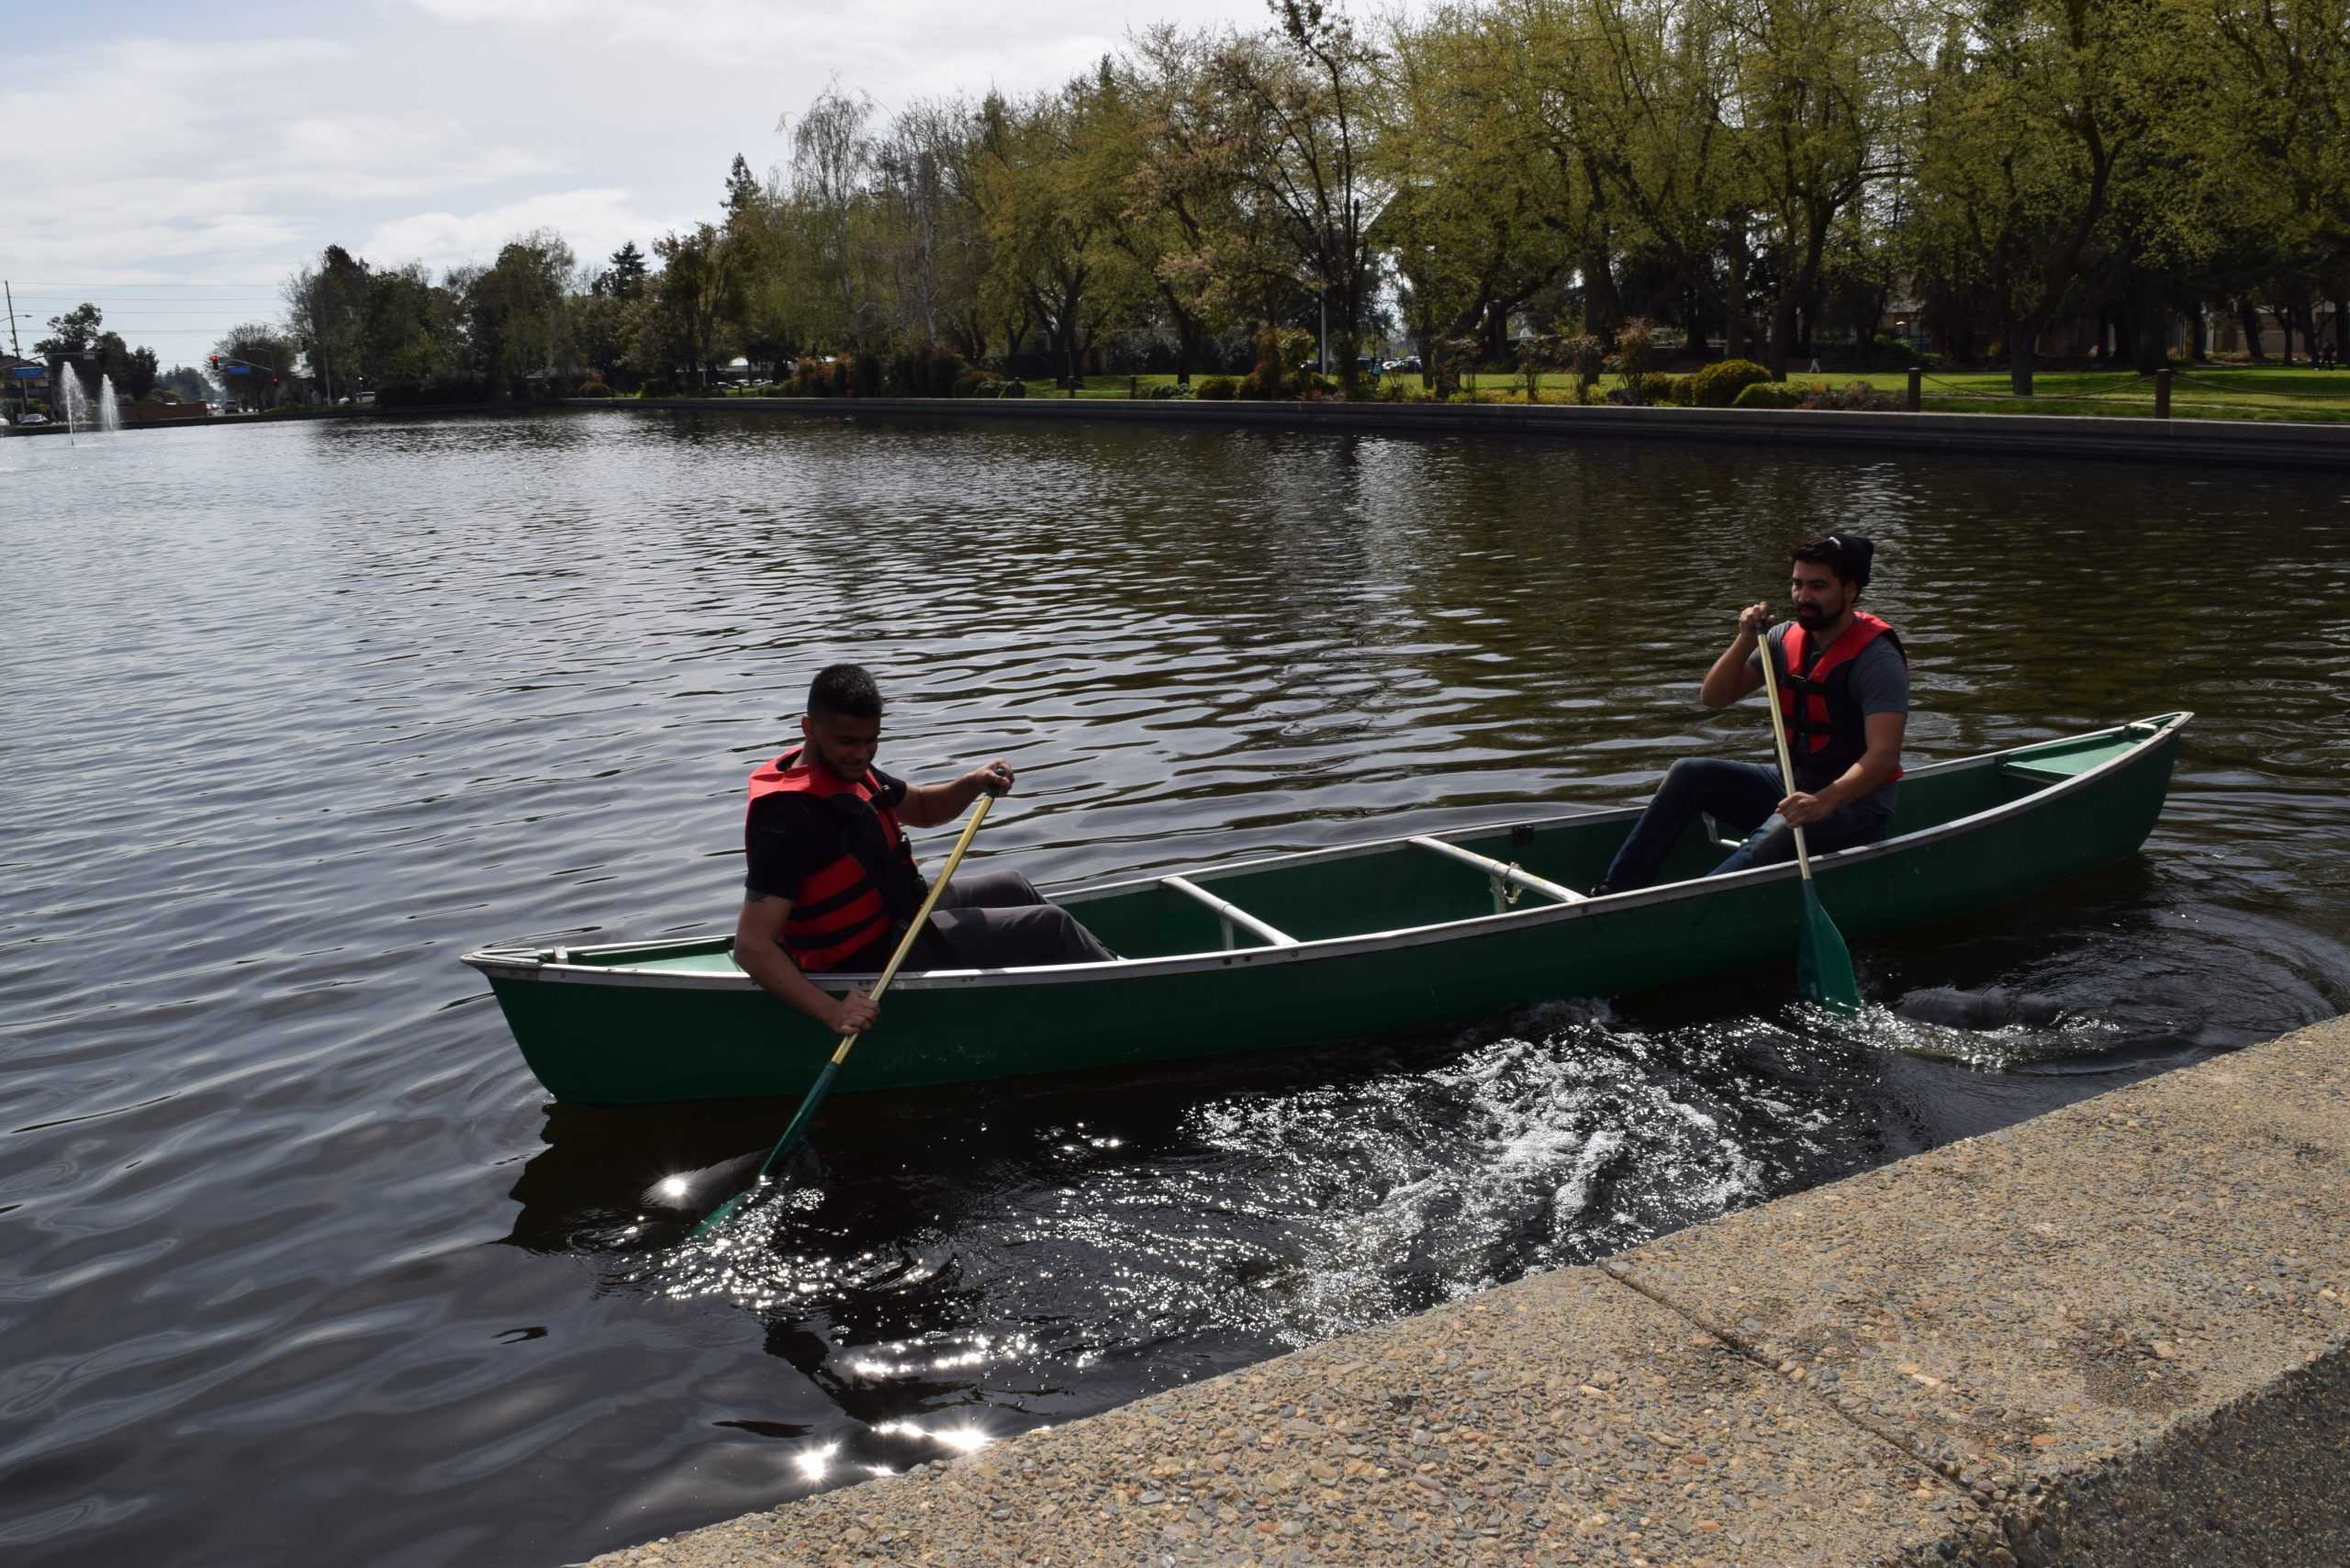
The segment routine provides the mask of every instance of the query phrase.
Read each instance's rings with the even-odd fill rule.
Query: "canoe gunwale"
[[[1041,985],[1114,983],[1135,979],[1352,958],[1372,951],[1415,948],[1505,931],[1521,931],[1797,878],[1801,871],[1793,861],[1718,876],[1707,875],[1566,904],[1548,903],[1434,924],[1265,946],[1069,965],[909,972],[892,981],[898,991],[955,991]],[[1981,811],[1878,842],[1811,857],[1814,875],[1825,881],[1841,870],[1960,836],[2027,814],[2045,803],[2097,787],[2116,772],[2144,762],[2193,719],[2192,711],[2178,711],[2101,729],[1908,769],[1908,777],[1993,767],[2024,754],[2131,734],[2135,743],[2096,766]],[[461,960],[494,980],[726,992],[756,991],[758,984],[744,971],[650,970],[621,964],[560,963],[539,957],[549,946],[492,946],[463,955]],[[1630,822],[1644,807],[1629,806],[1503,822],[1146,874],[1068,889],[1091,898],[1148,888],[1173,874],[1209,887],[1221,877],[1292,863],[1341,860],[1390,850],[1418,836],[1454,840],[1617,817]],[[699,943],[672,939],[595,946],[599,954],[670,953]],[[874,976],[827,973],[818,982],[829,988],[871,983]],[[722,951],[724,937],[699,939]]]

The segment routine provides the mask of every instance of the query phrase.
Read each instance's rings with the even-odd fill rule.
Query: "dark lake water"
[[[2349,999],[2350,505],[2325,476],[1718,448],[613,414],[0,442],[0,1556],[10,1563],[560,1562],[1091,1411],[2001,1125],[2336,1014]],[[813,667],[846,656],[872,665],[893,700],[883,764],[920,781],[1002,753],[1024,773],[981,847],[1044,880],[1444,828],[1545,808],[1635,801],[1680,754],[1767,755],[1760,709],[1705,714],[1693,693],[1741,604],[1775,592],[1792,539],[1842,524],[1883,541],[1872,606],[1903,628],[1914,658],[1913,756],[1945,758],[2187,706],[2199,713],[2147,853],[2023,906],[1859,947],[1867,1017],[1823,1023],[1767,972],[1652,998],[1573,999],[1438,1034],[1177,1070],[832,1101],[798,1186],[723,1257],[636,1204],[646,1181],[772,1142],[789,1104],[620,1112],[550,1106],[461,951],[526,934],[641,936],[732,925],[744,774],[784,739]],[[2029,994],[2030,1019],[1970,1032],[1903,1017],[1905,999],[1948,988]]]

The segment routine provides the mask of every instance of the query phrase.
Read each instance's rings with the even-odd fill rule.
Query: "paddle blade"
[[[1802,882],[1804,904],[1798,955],[1798,987],[1806,999],[1848,1015],[1857,1015],[1861,1007],[1857,985],[1847,946],[1823,907],[1810,880]]]
[[[717,1229],[752,1193],[747,1191],[730,1198],[694,1228],[693,1237],[699,1237]]]
[[[639,1196],[640,1209],[681,1214],[695,1211],[717,1195],[744,1191],[759,1173],[767,1151],[755,1151],[697,1170],[665,1176],[645,1188]]]

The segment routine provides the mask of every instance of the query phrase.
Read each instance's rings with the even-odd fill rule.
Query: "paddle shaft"
[[[1784,788],[1788,796],[1796,793],[1783,711],[1780,703],[1774,671],[1774,663],[1765,630],[1758,641],[1758,652],[1763,674],[1776,753]],[[1791,824],[1797,859],[1803,879],[1808,882],[1813,879],[1802,826]]]

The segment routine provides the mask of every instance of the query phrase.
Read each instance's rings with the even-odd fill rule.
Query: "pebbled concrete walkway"
[[[1596,1267],[1563,1270],[898,1478],[873,1481],[596,1560],[611,1565],[1200,1563],[1868,1564],[2095,1568],[2333,1568],[2350,1560],[2350,1019],[2342,1020],[1664,1238]]]

